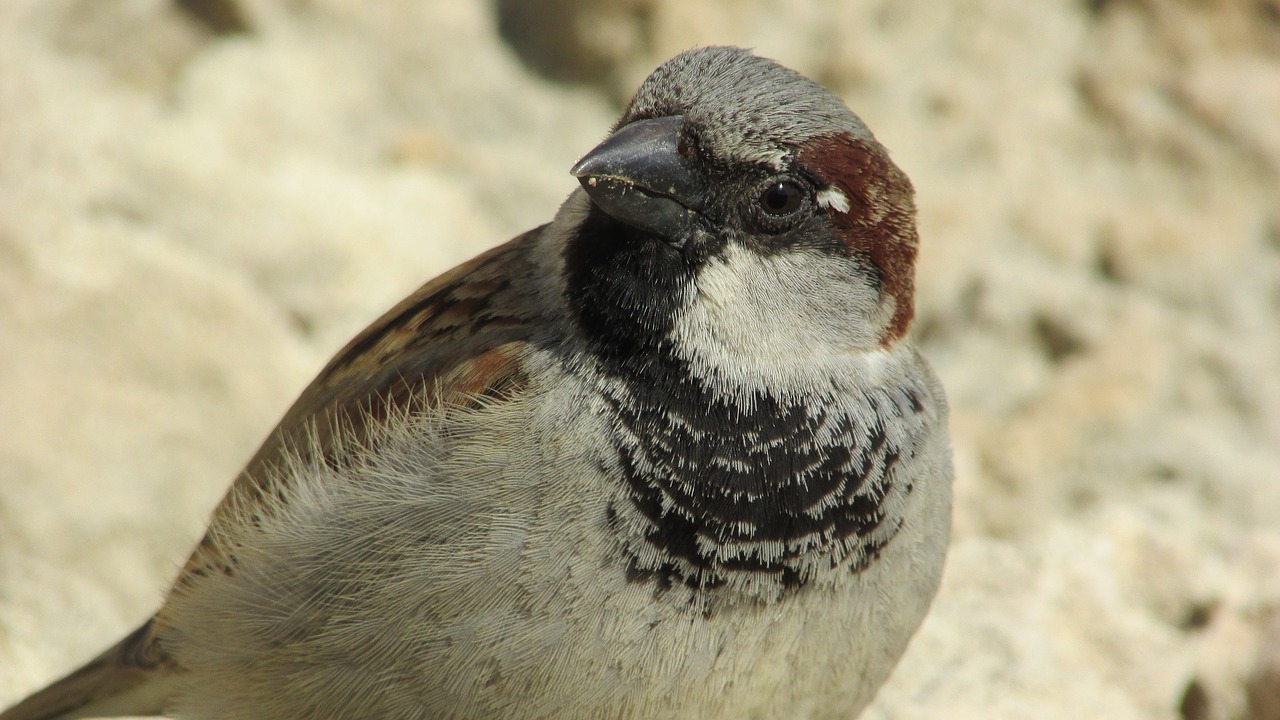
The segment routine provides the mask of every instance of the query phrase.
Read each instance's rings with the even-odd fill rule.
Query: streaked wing
[[[540,227],[466,262],[424,285],[351,340],[303,392],[243,470],[211,518],[208,532],[188,561],[175,586],[175,593],[194,577],[233,570],[234,561],[218,546],[219,530],[233,515],[242,517],[264,507],[264,493],[275,492],[273,467],[285,459],[285,453],[324,457],[328,462],[339,443],[362,443],[380,420],[416,410],[427,404],[467,402],[479,397],[498,398],[518,393],[523,384],[522,357],[538,307],[521,289],[518,279],[527,268],[526,254],[541,232]]]

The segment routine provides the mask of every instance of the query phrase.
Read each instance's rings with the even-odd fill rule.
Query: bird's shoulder
[[[375,446],[388,423],[402,422],[410,416],[443,408],[501,404],[519,401],[527,386],[530,345],[547,333],[549,309],[541,299],[531,266],[545,227],[533,229],[456,267],[423,285],[350,340],[306,387],[241,472],[211,518],[207,532],[181,571],[174,590],[180,593],[184,584],[211,573],[234,573],[234,548],[227,547],[237,525],[256,522],[260,514],[279,511],[291,492],[287,484],[300,464],[321,463],[334,466],[351,460],[351,449]]]

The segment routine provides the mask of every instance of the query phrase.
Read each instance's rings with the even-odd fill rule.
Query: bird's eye
[[[790,181],[780,181],[771,184],[762,192],[758,199],[758,203],[761,209],[767,214],[774,217],[780,217],[788,215],[799,209],[803,202],[804,196],[803,190],[795,183]]]

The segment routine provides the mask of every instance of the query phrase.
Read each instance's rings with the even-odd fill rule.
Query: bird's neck
[[[837,574],[855,573],[866,567],[898,530],[907,489],[895,484],[894,466],[905,449],[886,434],[883,418],[912,404],[908,399],[888,397],[883,388],[863,382],[855,391],[833,377],[845,369],[804,367],[798,358],[789,379],[730,387],[732,369],[722,360],[692,358],[678,343],[675,319],[689,301],[693,270],[672,249],[589,213],[565,249],[566,302],[602,380],[600,391],[612,415],[621,487],[609,513],[632,579],[668,588],[684,587],[699,595],[737,591],[765,602]],[[818,380],[798,388],[790,380],[799,377]]]

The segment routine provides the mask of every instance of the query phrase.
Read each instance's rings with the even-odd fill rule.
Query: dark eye
[[[778,218],[792,213],[799,209],[804,199],[804,194],[802,190],[796,183],[789,181],[780,181],[772,184],[765,189],[758,198],[758,204],[765,213]]]

